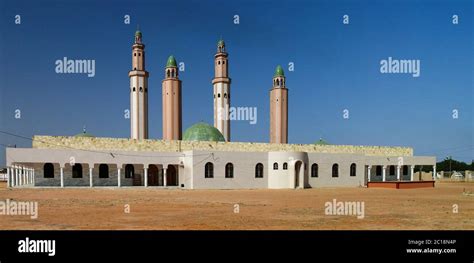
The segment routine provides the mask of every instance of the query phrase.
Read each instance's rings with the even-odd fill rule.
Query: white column
[[[11,170],[12,186],[12,187],[16,185],[16,171],[15,166],[13,166],[10,168]]]
[[[31,177],[30,174],[30,168],[26,168],[26,184],[30,184]]]
[[[10,173],[10,169],[11,168],[7,167],[7,187],[11,187],[11,182]]]
[[[118,175],[117,173],[118,179],[118,187],[121,187],[121,168],[119,168],[117,169]]]
[[[384,164],[382,167],[382,181],[385,182],[386,180],[386,167]]]
[[[23,166],[20,166],[20,185],[22,185],[26,182],[23,180],[25,175],[25,170]]]
[[[368,168],[367,182],[370,182],[371,178],[371,165],[369,165]]]
[[[61,187],[64,187],[64,174],[63,167],[60,167],[60,177]]]
[[[163,177],[164,187],[168,186],[167,185],[167,168],[163,168],[163,173],[164,171],[163,175],[164,179]]]
[[[89,164],[89,181],[90,187],[93,187],[93,165],[92,168]]]
[[[24,166],[22,166],[21,169],[21,181],[20,179],[21,185],[25,185],[26,181],[25,183],[25,178],[26,170]]]
[[[20,181],[19,182],[20,176],[20,171],[18,166],[16,166],[16,172],[15,170],[16,176],[16,186],[18,186]]]
[[[414,181],[414,165],[411,165],[410,168],[411,172],[410,170],[410,177],[411,175],[410,180],[413,181]]]
[[[144,186],[147,187],[148,187],[148,168],[144,168]]]
[[[433,165],[433,179],[436,180],[437,179],[436,170],[436,165]]]
[[[397,180],[400,181],[400,168],[401,168],[398,164],[397,166]]]

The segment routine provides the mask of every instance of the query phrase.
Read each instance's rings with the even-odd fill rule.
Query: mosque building
[[[415,165],[433,166],[433,174],[436,174],[436,158],[429,156],[413,156],[413,148],[406,147],[332,145],[321,139],[313,144],[288,144],[288,105],[289,93],[283,68],[277,65],[269,95],[270,109],[269,143],[232,142],[229,113],[231,96],[229,66],[229,58],[224,41],[220,39],[217,44],[217,51],[214,57],[214,77],[212,81],[213,90],[214,126],[201,122],[193,125],[182,133],[182,84],[175,56],[170,56],[166,63],[162,85],[162,120],[163,138],[159,140],[149,138],[148,127],[148,73],[145,68],[145,48],[141,32],[137,29],[132,47],[132,68],[128,74],[130,79],[130,138],[110,138],[96,137],[86,132],[73,136],[33,136],[32,148],[6,148],[8,187],[144,187],[198,189],[279,189],[331,187],[350,187],[369,186],[371,182],[419,182],[414,170]]]

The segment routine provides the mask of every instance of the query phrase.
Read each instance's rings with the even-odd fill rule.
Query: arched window
[[[288,169],[288,165],[285,161],[285,163],[283,163],[283,170],[287,170]]]
[[[221,96],[219,92],[218,94],[218,98],[222,97]]]
[[[227,98],[227,93],[224,93],[224,98]]]
[[[43,172],[44,178],[54,178],[54,165],[51,163],[45,163],[43,168]]]
[[[109,178],[109,168],[107,164],[100,164],[99,167],[99,178]]]
[[[376,166],[376,176],[381,176],[382,174],[382,166]]]
[[[143,92],[143,88],[141,86],[140,88],[140,92]]]
[[[138,68],[134,67],[134,71],[135,70]]]
[[[350,167],[350,176],[356,176],[356,164],[354,163],[352,163]]]
[[[395,175],[395,166],[391,165],[389,168],[389,175]]]
[[[409,166],[405,165],[403,167],[403,175],[408,175],[408,167]]]
[[[141,56],[141,53],[138,53],[138,56]]]
[[[125,178],[133,178],[134,172],[134,166],[131,164],[127,164],[125,167]]]
[[[276,82],[276,85],[279,86],[279,80],[277,78]]]
[[[332,169],[332,177],[338,177],[339,173],[338,168],[338,164],[333,164]]]
[[[225,61],[223,61],[222,64],[225,64]]]
[[[233,164],[231,163],[227,163],[225,167],[225,178],[233,178],[234,170]]]
[[[273,165],[273,170],[278,170],[278,164],[276,161]]]
[[[72,178],[81,178],[83,177],[83,173],[82,166],[81,164],[77,164],[77,163],[73,165],[72,170]]]
[[[133,92],[137,91],[136,90],[135,86],[134,88],[133,86]]]
[[[263,171],[264,167],[262,163],[258,163],[255,168],[255,178],[263,178]]]
[[[206,162],[205,169],[205,178],[213,178],[213,163],[209,162],[207,164]]]
[[[167,70],[167,76],[169,79],[170,75],[170,70]]]
[[[318,164],[314,163],[313,163],[311,167],[311,177],[318,177]]]
[[[134,53],[134,56],[136,56],[136,53]]]

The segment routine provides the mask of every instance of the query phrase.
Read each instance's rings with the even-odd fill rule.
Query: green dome
[[[219,47],[225,46],[225,43],[223,39],[220,39],[217,44],[218,48]]]
[[[135,36],[140,36],[141,38],[142,34],[141,31],[137,30],[135,33]]]
[[[328,145],[330,144],[321,138],[319,140],[314,143],[314,144],[319,145]]]
[[[170,55],[167,61],[166,67],[177,67],[177,64],[175,59],[174,56],[171,55],[171,57]]]
[[[190,127],[184,132],[183,139],[185,141],[220,141],[224,142],[225,140],[224,136],[221,133],[218,129],[208,124],[203,122],[200,122],[195,124]]]
[[[276,68],[275,72],[274,77],[279,77],[279,76],[283,77],[284,76],[284,72],[282,67],[281,67],[279,64]]]

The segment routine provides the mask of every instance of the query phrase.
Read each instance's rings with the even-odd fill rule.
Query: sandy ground
[[[32,219],[28,216],[0,215],[0,230],[23,229],[190,229],[265,229],[274,230],[297,229],[324,229],[328,230],[367,229],[474,229],[474,194],[466,195],[464,191],[474,193],[474,183],[438,183],[434,189],[414,189],[334,188],[295,190],[168,190],[152,188],[68,188],[64,189],[52,188],[37,188],[9,189],[1,182],[0,187],[0,201],[4,203],[6,199],[18,201],[38,201],[38,219]],[[325,203],[334,199],[341,201],[365,201],[365,218],[359,219],[354,216],[344,216],[325,215]],[[453,205],[458,205],[458,213],[453,213]],[[237,214],[235,204],[240,205]],[[127,204],[131,212],[126,213]]]

